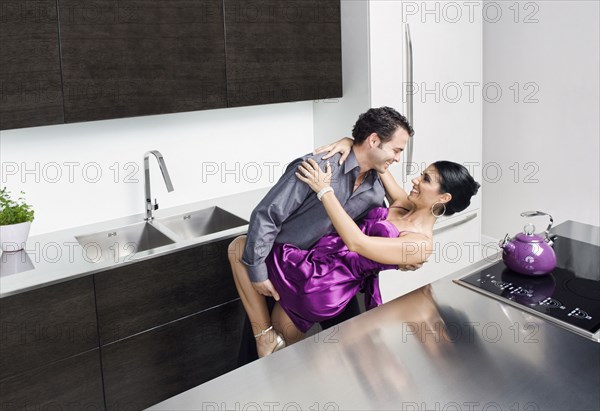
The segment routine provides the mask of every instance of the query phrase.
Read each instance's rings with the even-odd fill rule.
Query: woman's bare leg
[[[288,346],[303,339],[304,335],[294,324],[278,302],[274,307],[271,315],[274,327],[284,338]]]
[[[228,249],[228,254],[233,274],[234,281],[244,307],[250,321],[254,336],[272,325],[272,321],[268,309],[265,298],[255,290],[250,281],[246,267],[241,261],[242,256],[246,241],[246,236],[240,236],[233,240]],[[276,345],[276,335],[275,330],[271,330],[260,337],[256,338],[258,356],[261,357],[270,354]],[[273,327],[277,330],[280,327]]]

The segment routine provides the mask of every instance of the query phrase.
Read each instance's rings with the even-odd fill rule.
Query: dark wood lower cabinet
[[[231,301],[238,298],[228,259],[227,248],[232,239],[228,239],[206,244],[95,274],[95,287],[100,339],[100,344],[104,345],[165,324]]]
[[[236,368],[243,323],[245,317],[243,307],[237,295],[227,259],[228,239],[207,244],[95,274],[0,299],[0,411],[78,410],[93,411],[106,409],[124,411],[137,410],[150,406],[223,374]]]
[[[0,299],[0,380],[91,350],[99,347],[93,281],[92,275]]]
[[[236,366],[243,320],[243,308],[239,299],[231,302],[119,341],[101,347],[107,410],[130,410],[144,408],[164,400],[234,369]]]
[[[51,364],[0,381],[0,410],[5,411],[44,410],[96,411],[105,409],[103,394],[99,349],[95,349]]]

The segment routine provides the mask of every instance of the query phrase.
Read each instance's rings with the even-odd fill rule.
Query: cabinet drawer
[[[1,381],[0,386],[2,410],[55,410],[66,409],[74,411],[79,410],[104,410],[104,405],[102,381],[99,348],[92,350]]]
[[[232,239],[227,239],[181,251],[122,267],[95,275],[96,296],[101,344],[106,344],[169,322],[233,300],[238,298],[227,257],[227,247]]]
[[[239,349],[244,313],[241,302],[237,300],[229,303],[117,342],[102,347],[102,358],[107,409],[140,409],[152,405],[225,373],[235,368]]]
[[[98,340],[96,316],[94,301],[93,278],[90,276],[0,299],[0,327],[1,332],[0,357],[0,379],[93,349],[98,347]]]

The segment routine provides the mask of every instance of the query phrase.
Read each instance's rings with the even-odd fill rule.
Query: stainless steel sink
[[[218,207],[212,207],[170,217],[155,218],[152,223],[146,221],[91,234],[76,236],[77,240],[82,247],[85,260],[95,263],[109,261],[117,263],[125,257],[146,251],[144,255],[153,253],[153,249],[181,241],[188,240],[223,232],[230,229],[237,228],[247,225],[247,221]]]
[[[122,258],[143,251],[149,250],[166,245],[174,243],[174,241],[147,222],[142,222],[88,235],[77,236],[76,239],[83,248],[85,260],[95,263],[105,261],[110,261],[117,262]]]
[[[183,240],[187,240],[203,236],[246,225],[247,221],[218,207],[212,207],[200,210],[171,217],[163,218],[157,218],[156,221],[174,233],[179,238]]]

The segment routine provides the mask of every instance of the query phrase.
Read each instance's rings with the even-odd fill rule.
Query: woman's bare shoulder
[[[397,200],[393,202],[390,206],[390,208],[393,208],[398,210],[404,213],[406,213],[412,210],[413,206],[413,205],[409,200],[405,199],[403,200]]]

